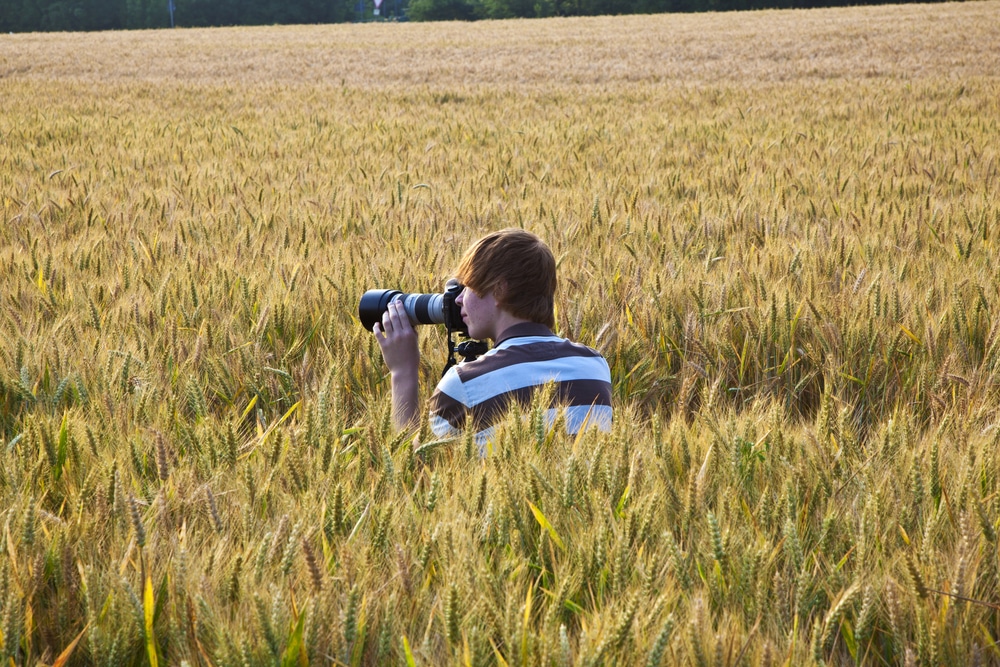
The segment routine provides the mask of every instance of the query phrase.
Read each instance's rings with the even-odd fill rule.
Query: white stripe
[[[546,410],[546,427],[550,429],[562,411],[565,419],[565,429],[568,434],[575,434],[585,428],[595,428],[603,432],[609,432],[612,424],[612,408],[608,406],[570,406],[565,408],[551,409]],[[436,437],[441,438],[457,436],[461,435],[463,431],[455,428],[445,419],[432,415],[430,425],[432,431]],[[484,457],[487,452],[487,445],[495,434],[497,426],[493,425],[476,433],[474,438],[480,457]],[[522,418],[527,420],[527,414]]]
[[[546,411],[546,428],[551,428],[561,412],[565,415],[565,431],[572,435],[578,433],[585,428],[595,428],[602,432],[610,432],[612,423],[612,408],[608,406],[569,406],[571,407],[557,409],[553,408]],[[496,429],[495,424],[476,433],[475,438],[480,457],[485,457],[487,453],[487,446],[494,436]],[[526,422],[528,418],[526,414],[523,418]]]
[[[596,406],[567,406],[564,410],[566,421],[566,431],[571,434],[578,433],[582,428],[593,427],[604,432],[610,431],[612,423],[612,406]],[[555,414],[559,414],[557,410],[550,410],[550,419],[554,419]]]
[[[451,436],[455,436],[461,434],[462,430],[455,428],[445,419],[435,414],[431,414],[430,419],[430,427],[435,436],[439,438],[443,438]]]
[[[464,383],[464,387],[470,405],[476,405],[502,393],[528,387],[542,385],[551,380],[559,382],[578,380],[594,380],[611,382],[610,371],[607,362],[601,357],[569,357],[560,359],[521,363],[491,372]]]
[[[496,430],[496,426],[491,426],[476,433],[475,440],[480,458],[484,458],[487,454],[488,450],[488,446],[493,437]]]
[[[465,387],[457,373],[456,367],[452,366],[445,374],[437,384],[437,390],[444,394],[461,403],[468,403],[462,398],[465,394]]]
[[[487,352],[487,355],[494,353],[498,350],[524,345],[543,342],[550,343],[571,343],[566,339],[555,336],[525,336],[506,339],[498,345]]]

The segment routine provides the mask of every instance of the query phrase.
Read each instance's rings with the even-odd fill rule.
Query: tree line
[[[0,0],[0,32],[82,31],[212,26],[333,23],[376,20],[463,20],[656,13],[742,10],[776,8],[808,8],[855,4],[889,4],[880,0],[859,2],[848,0],[383,0],[378,16],[372,0]]]

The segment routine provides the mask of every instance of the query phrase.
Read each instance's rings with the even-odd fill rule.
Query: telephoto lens
[[[404,293],[399,290],[383,290],[367,290],[359,302],[359,318],[366,329],[371,330],[376,322],[381,321],[382,316],[386,311],[390,302],[397,298],[402,299],[405,311],[414,326],[422,324],[439,324],[444,323],[443,307],[442,303],[443,295],[439,294],[410,294]]]
[[[467,329],[461,318],[460,309],[455,306],[454,299],[465,288],[453,279],[448,281],[445,293],[438,294],[405,293],[399,290],[383,289],[367,290],[360,299],[358,312],[360,321],[365,328],[370,331],[376,322],[380,322],[391,301],[397,298],[402,300],[405,311],[412,325],[433,324],[446,324],[449,329],[467,334]]]

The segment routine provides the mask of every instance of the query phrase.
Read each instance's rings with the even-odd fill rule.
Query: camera
[[[370,331],[376,322],[380,322],[391,301],[397,298],[402,299],[404,309],[412,325],[429,324],[444,324],[448,330],[468,336],[468,330],[461,316],[460,308],[455,305],[455,300],[465,287],[456,280],[451,278],[446,284],[446,290],[440,294],[407,294],[399,290],[379,289],[366,291],[360,300],[358,311],[360,321],[365,328]]]

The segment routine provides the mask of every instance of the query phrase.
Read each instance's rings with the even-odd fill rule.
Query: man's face
[[[499,311],[492,293],[480,296],[467,285],[454,301],[461,309],[461,316],[469,330],[470,337],[477,339],[490,339],[495,340],[498,333],[496,328]]]

